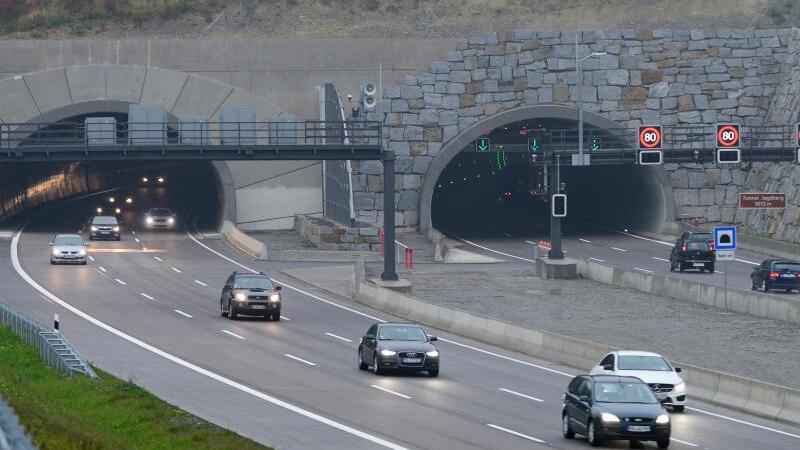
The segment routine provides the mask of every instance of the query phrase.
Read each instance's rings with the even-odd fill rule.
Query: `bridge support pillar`
[[[385,281],[394,281],[398,280],[395,266],[396,262],[395,227],[395,155],[393,151],[382,151],[384,194],[384,222],[383,226],[384,230],[385,247],[384,254],[384,270],[380,278]]]
[[[551,260],[560,260],[564,259],[564,254],[562,250],[561,239],[561,218],[552,216],[552,204],[551,206],[550,236],[551,248],[548,253],[548,258]],[[560,193],[560,164],[556,163],[553,167],[549,176],[550,186],[548,194],[550,195],[550,200],[552,203],[552,195]]]

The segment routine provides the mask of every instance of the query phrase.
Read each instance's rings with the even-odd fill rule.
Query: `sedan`
[[[574,378],[570,383],[565,393],[562,411],[562,434],[567,439],[573,439],[577,433],[585,435],[590,445],[596,447],[609,440],[655,441],[660,449],[669,448],[671,431],[670,417],[662,405],[655,397],[646,383],[634,377],[599,375],[582,375]]]
[[[50,258],[50,263],[54,264],[75,263],[84,265],[88,263],[86,259],[88,245],[82,239],[80,235],[74,234],[58,234],[50,244],[52,247]]]
[[[591,370],[590,375],[614,375],[635,377],[640,379],[650,386],[655,396],[666,406],[670,406],[674,412],[684,412],[687,396],[686,384],[679,374],[682,372],[681,368],[673,367],[661,354],[637,351],[615,351],[608,354]]]
[[[176,221],[175,215],[169,208],[151,208],[145,215],[145,226],[148,228],[174,228]]]
[[[426,371],[430,377],[437,377],[439,373],[440,359],[438,350],[433,343],[438,339],[434,336],[429,336],[419,325],[404,323],[377,323],[371,326],[359,342],[357,359],[359,370],[366,370],[371,367],[376,376],[390,370],[419,372]]]
[[[778,289],[790,292],[793,290],[800,290],[800,262],[788,260],[776,260],[771,259],[763,261],[759,266],[756,266],[751,274],[751,289],[766,292],[772,289]]]

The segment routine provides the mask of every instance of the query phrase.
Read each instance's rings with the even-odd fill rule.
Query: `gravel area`
[[[267,244],[268,251],[293,250],[319,250],[312,246],[308,242],[305,246],[298,232],[291,230],[270,230],[272,231],[246,232],[246,234]]]
[[[514,264],[496,264],[479,266],[429,265],[409,276],[413,282],[413,296],[427,301],[535,328],[620,347],[658,352],[677,361],[800,389],[800,380],[796,375],[800,369],[800,325],[728,312],[694,303],[653,296],[631,290],[617,288],[587,280],[543,280],[533,276],[531,267]]]

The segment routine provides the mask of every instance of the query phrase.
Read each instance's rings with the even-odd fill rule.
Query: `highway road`
[[[14,308],[40,318],[57,311],[70,318],[64,334],[79,343],[78,351],[118,360],[129,353],[140,363],[121,368],[155,393],[265,443],[288,449],[359,449],[363,448],[472,449],[588,448],[586,440],[567,441],[560,436],[560,401],[567,382],[578,371],[435,330],[428,330],[441,337],[442,370],[438,379],[412,375],[375,376],[356,368],[357,338],[375,321],[397,318],[274,276],[284,288],[283,320],[279,323],[250,319],[231,321],[219,316],[219,287],[233,270],[279,272],[280,264],[253,261],[228,247],[215,236],[183,231],[155,232],[129,226],[139,217],[130,217],[121,242],[93,242],[88,266],[51,266],[48,262],[49,242],[54,233],[77,229],[97,199],[89,200],[46,209],[12,239],[0,239],[0,249],[8,264],[0,273],[5,288],[0,298]],[[787,449],[800,447],[800,429],[693,401],[687,414],[673,414],[673,448],[732,449]],[[566,243],[570,256],[586,255],[618,264],[634,264],[633,255],[642,254],[634,263],[642,269],[663,271],[667,264],[648,257],[666,256],[667,246],[623,235],[610,237],[570,238]],[[184,211],[202,211],[202,205],[186,205],[181,198],[142,190],[137,203],[149,202],[154,206],[177,204]],[[500,251],[530,256],[533,246],[512,239],[490,243]],[[608,448],[627,448],[628,443],[609,443]],[[720,275],[702,275],[711,280]]]

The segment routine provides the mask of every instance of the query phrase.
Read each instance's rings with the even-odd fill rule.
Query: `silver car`
[[[52,247],[50,259],[50,264],[55,264],[74,263],[83,265],[87,264],[87,248],[89,244],[85,243],[80,235],[74,234],[58,234],[50,244]]]
[[[145,214],[145,226],[148,228],[173,228],[176,223],[176,218],[174,213],[170,209],[164,208],[152,208]]]

